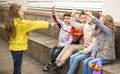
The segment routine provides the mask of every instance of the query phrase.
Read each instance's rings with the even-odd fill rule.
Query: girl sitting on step
[[[115,28],[113,19],[110,15],[106,15],[102,17],[101,16],[101,21],[96,18],[92,15],[90,11],[86,10],[85,13],[85,14],[91,18],[94,24],[95,23],[99,28],[97,31],[97,35],[96,33],[97,39],[97,41],[95,46],[92,52],[91,57],[90,57],[86,59],[85,58],[83,69],[83,74],[92,74],[92,72],[94,68],[92,70],[91,64],[95,64],[94,65],[99,61],[101,61],[102,64],[106,64],[111,63],[114,59],[115,61],[115,56],[116,58],[115,53],[115,35],[114,31],[115,33]]]

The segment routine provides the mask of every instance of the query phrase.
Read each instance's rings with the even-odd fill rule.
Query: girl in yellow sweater
[[[8,12],[8,16],[6,20],[5,28],[6,36],[8,40],[9,44],[9,49],[11,52],[14,64],[14,70],[13,74],[21,74],[21,69],[22,61],[23,51],[26,50],[27,50],[28,44],[28,32],[32,30],[39,29],[47,29],[49,26],[49,24],[48,22],[42,21],[36,21],[24,20],[23,17],[24,13],[23,10],[20,5],[16,4],[17,3],[12,3],[9,8]],[[50,25],[54,25],[52,24],[50,24]]]

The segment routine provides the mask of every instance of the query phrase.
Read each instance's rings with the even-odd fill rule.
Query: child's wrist
[[[49,23],[49,26],[55,26],[56,23]]]

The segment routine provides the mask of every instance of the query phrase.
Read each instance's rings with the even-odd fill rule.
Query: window
[[[55,4],[56,5],[56,9],[60,11],[69,11],[74,7],[75,7],[79,10],[86,9],[93,10],[102,11],[102,0],[26,0],[24,4],[25,5],[27,9],[36,9],[40,10],[38,9],[50,10],[51,6]],[[20,1],[14,0],[0,0],[0,6],[4,6],[5,7],[9,6],[9,3],[12,3],[13,1],[18,2]],[[23,1],[25,0],[21,0],[21,4],[22,2]]]
[[[13,3],[9,0],[0,0],[0,6],[5,7],[9,7],[10,3]]]
[[[93,10],[102,11],[102,0],[27,0],[27,8],[30,9],[48,9],[49,10],[51,6],[55,4],[57,9],[62,11],[66,10],[64,11],[69,11],[70,10],[74,7],[77,7],[77,9],[82,10],[82,9],[86,9]]]

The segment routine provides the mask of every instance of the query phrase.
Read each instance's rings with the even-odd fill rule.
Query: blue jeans
[[[23,51],[11,51],[12,56],[14,64],[14,70],[13,74],[21,74],[21,67],[22,63]]]
[[[90,53],[86,54],[80,54],[80,52],[78,52],[74,54],[70,57],[70,68],[67,74],[75,74],[76,71],[79,66],[79,63],[83,60],[89,57],[90,57],[91,54]]]
[[[55,46],[50,50],[51,55],[50,60],[50,62],[53,64],[55,62],[58,55],[62,50],[64,47],[57,48],[59,47]]]
[[[95,64],[100,60],[103,65],[106,64],[108,64],[112,62],[111,60],[106,60],[98,58],[97,58],[93,60],[89,57],[90,58],[85,59],[84,62],[83,70],[83,74],[92,74],[93,71],[94,70],[90,68],[89,65],[91,63]]]

